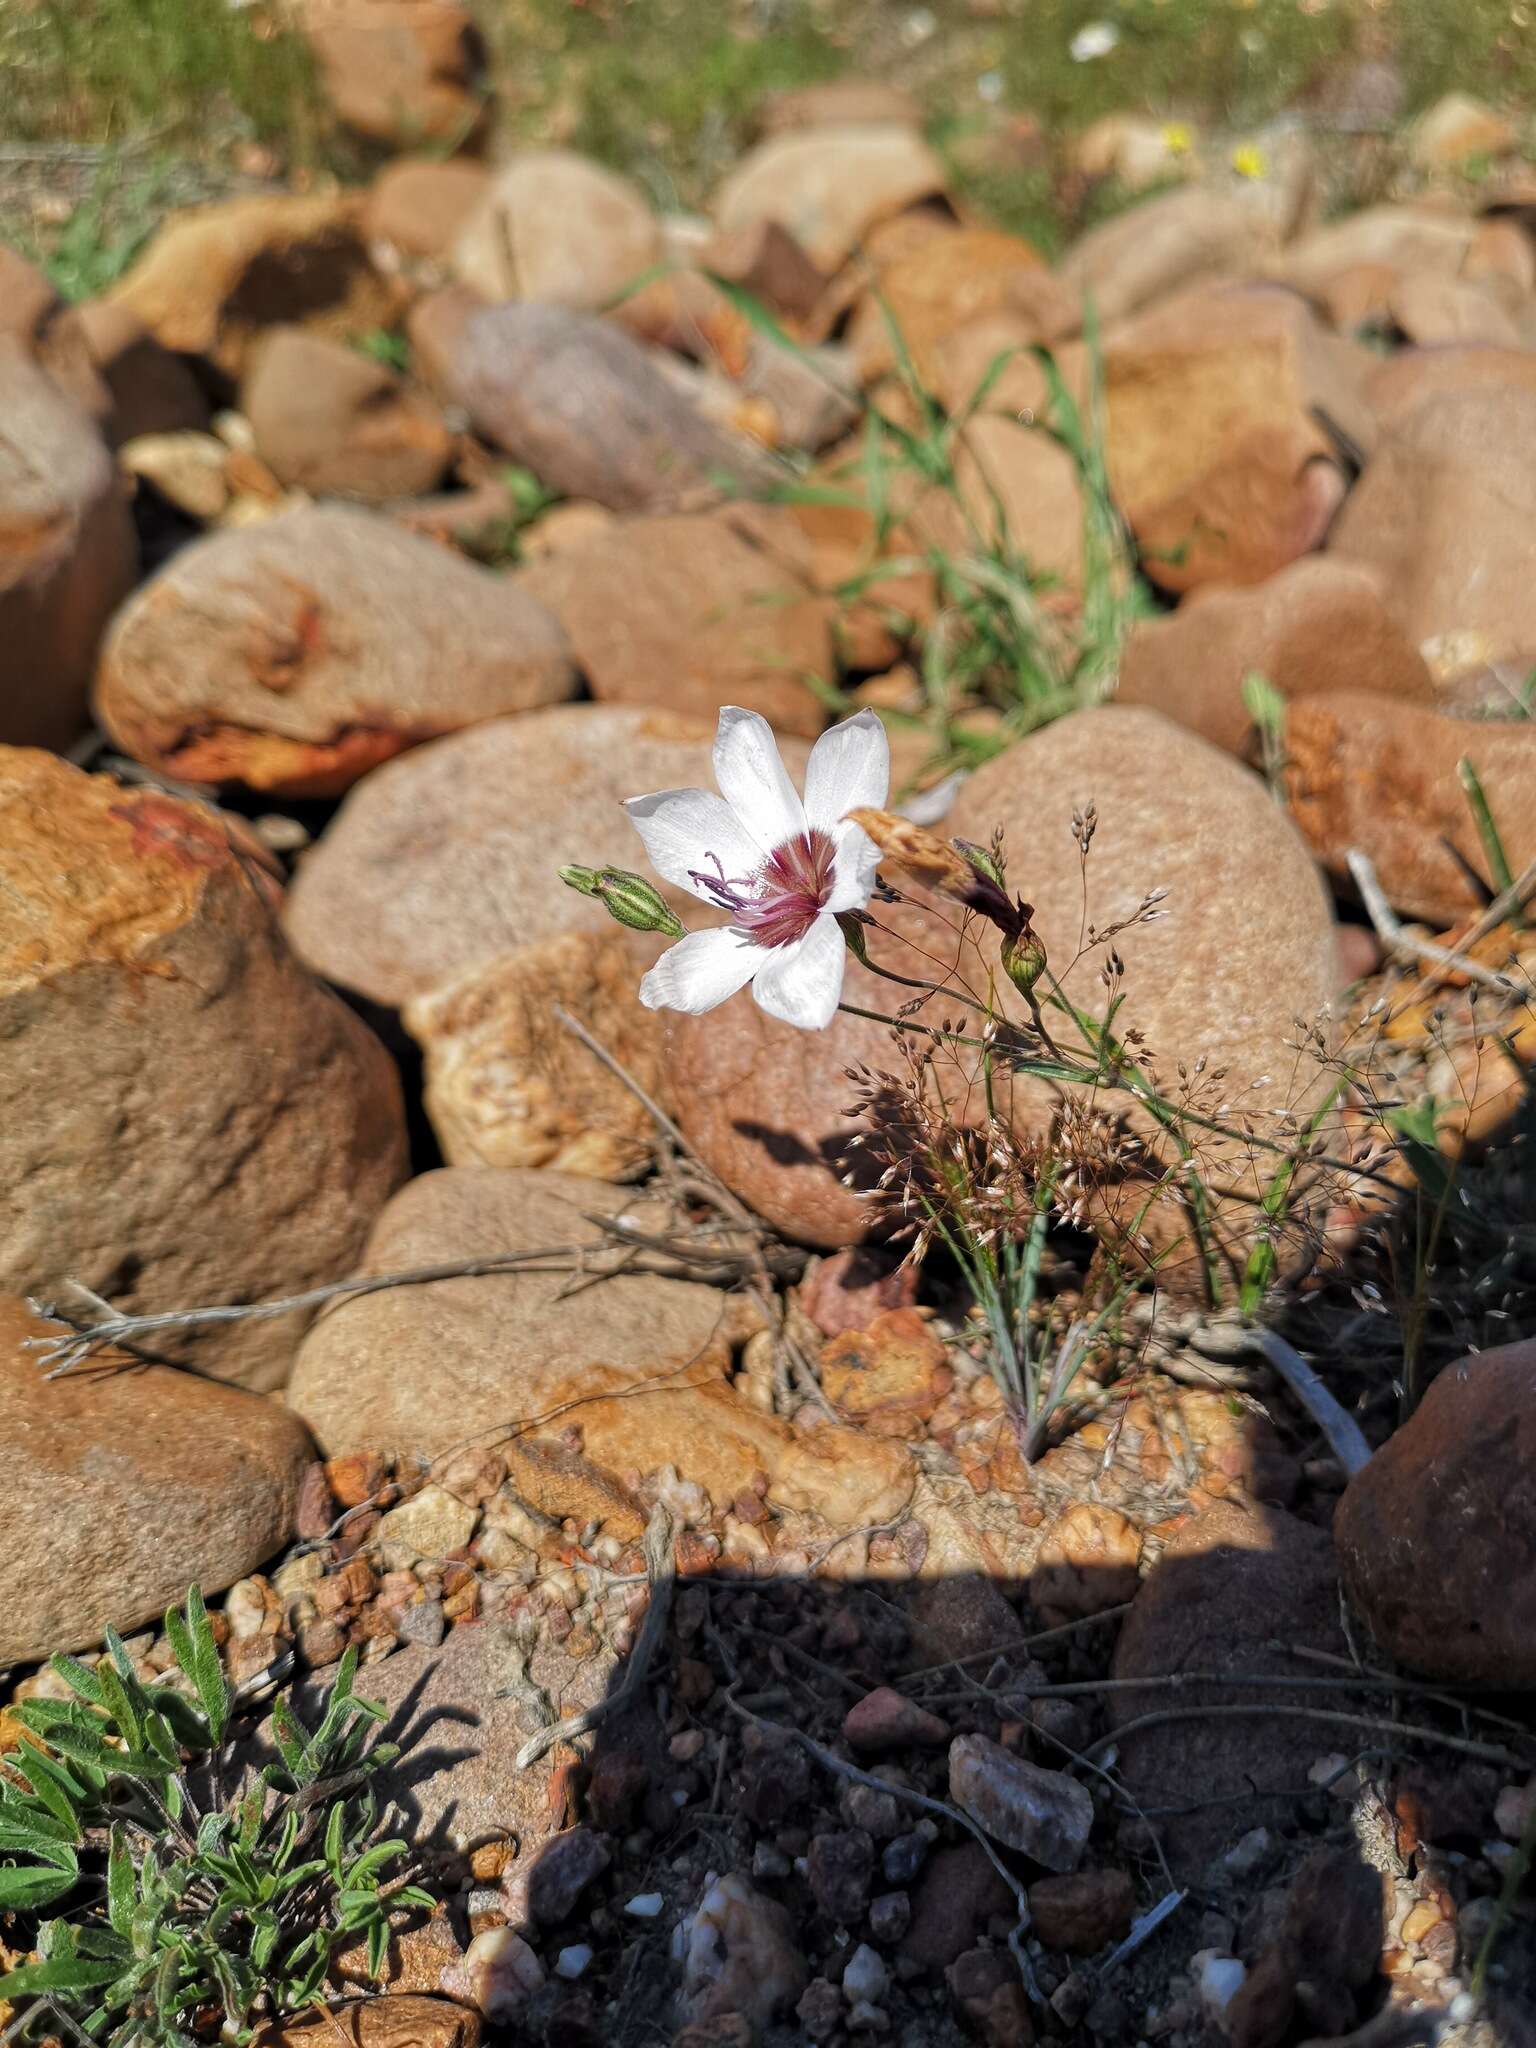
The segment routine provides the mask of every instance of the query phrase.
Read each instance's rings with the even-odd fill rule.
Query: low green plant
[[[369,1778],[398,1754],[397,1746],[368,1740],[385,1710],[352,1694],[357,1654],[347,1651],[314,1731],[304,1729],[280,1696],[270,1710],[277,1760],[235,1771],[230,1744],[235,1705],[200,1593],[193,1587],[183,1612],[169,1611],[164,1625],[185,1682],[143,1683],[115,1632],[107,1631],[107,1655],[93,1667],[62,1654],[50,1661],[72,1697],[23,1700],[12,1711],[29,1736],[0,1765],[0,1911],[30,1914],[61,1906],[36,1928],[36,1957],[0,1979],[0,1999],[46,1998],[89,2038],[115,2048],[184,2048],[213,2034],[240,2043],[261,2016],[293,2012],[320,1998],[336,1950],[363,1941],[376,1975],[387,1951],[391,1909],[435,1902],[394,1872],[407,1844],[380,1838]]]

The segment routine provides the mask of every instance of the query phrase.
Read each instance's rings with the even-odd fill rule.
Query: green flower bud
[[[582,894],[600,900],[615,920],[633,930],[659,932],[676,940],[685,936],[685,928],[654,885],[638,874],[614,868],[594,869],[569,865],[558,870],[562,881]]]
[[[1019,934],[1005,939],[1000,952],[1001,964],[1015,987],[1026,997],[1030,996],[1047,965],[1046,949],[1038,934],[1027,924]]]
[[[1005,887],[1005,878],[1001,865],[992,849],[958,838],[952,841],[953,846],[973,868],[1000,887]]]
[[[862,964],[867,964],[867,950],[863,927],[863,921],[855,912],[838,913],[836,920],[843,935],[848,950]]]

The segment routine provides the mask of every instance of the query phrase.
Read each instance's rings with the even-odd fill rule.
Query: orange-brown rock
[[[490,718],[560,700],[574,688],[570,651],[557,621],[526,592],[372,512],[318,505],[213,536],[182,551],[122,609],[103,651],[95,697],[98,716],[124,751],[174,776],[208,783],[233,782],[287,797],[339,795],[364,773],[413,744]]]
[[[922,1435],[925,1422],[951,1385],[952,1377],[944,1344],[914,1308],[901,1308],[880,1312],[866,1329],[842,1332],[825,1344],[819,1365],[823,1392],[844,1420],[875,1435],[906,1438]]]
[[[137,550],[125,494],[95,422],[60,387],[26,342],[0,336],[0,637],[0,741],[66,748],[84,728],[87,690],[99,640],[113,609],[128,592],[136,567]]]
[[[456,278],[491,301],[522,300],[585,312],[601,311],[655,267],[662,253],[661,228],[643,191],[635,182],[571,151],[530,150],[514,154],[500,170],[463,227],[455,245],[453,261]]]
[[[1242,694],[1245,677],[1257,672],[1287,699],[1342,689],[1368,690],[1406,703],[1434,703],[1433,681],[1424,660],[1391,617],[1371,574],[1332,556],[1302,558],[1258,585],[1232,589],[1207,585],[1170,615],[1136,622],[1123,647],[1117,696],[1121,703],[1145,705],[1165,714],[1230,752],[1243,754],[1252,744],[1253,719]]]
[[[717,234],[704,251],[703,263],[706,270],[741,287],[784,315],[803,318],[813,312],[827,281],[792,234],[779,222],[765,218],[733,232]]]
[[[1527,721],[1462,720],[1362,692],[1338,691],[1293,704],[1287,719],[1285,787],[1291,813],[1318,860],[1348,887],[1347,850],[1356,846],[1367,854],[1390,901],[1401,911],[1445,926],[1476,913],[1484,901],[1465,870],[1487,873],[1481,839],[1457,769],[1463,757],[1473,763],[1515,873],[1536,856],[1536,726]]]
[[[290,1294],[349,1272],[373,1214],[403,1173],[405,1144],[398,1076],[381,1045],[344,1004],[309,978],[284,946],[274,922],[268,877],[253,878],[215,813],[148,788],[126,788],[40,753],[13,749],[0,758],[0,1286],[47,1296],[78,1280],[129,1312],[150,1312]],[[267,1389],[283,1381],[301,1318],[163,1333],[155,1348],[217,1377]]]
[[[672,1088],[661,1053],[661,1021],[638,1003],[637,985],[647,957],[627,933],[610,925],[609,930],[570,932],[499,957],[405,1006],[404,1024],[424,1050],[426,1111],[449,1166],[546,1167],[608,1180],[625,1179],[652,1156],[655,1125],[642,1103],[554,1015],[557,1006],[581,1022],[652,1098],[669,1106]]]
[[[1047,1528],[1029,1584],[1031,1605],[1047,1627],[1095,1614],[1133,1598],[1137,1590],[1142,1542],[1140,1530],[1121,1511],[1087,1499],[1072,1504]]]
[[[341,120],[364,137],[389,145],[410,147],[432,142],[461,143],[476,127],[484,106],[478,84],[486,52],[470,11],[456,0],[301,0],[300,21],[318,62],[322,86]]]
[[[934,237],[910,254],[879,271],[871,292],[854,313],[849,335],[861,376],[868,384],[898,366],[894,327],[919,378],[931,389],[936,379],[936,347],[949,335],[988,315],[1010,312],[1029,324],[1032,340],[1048,344],[1079,328],[1082,315],[1079,301],[1046,266],[1037,249],[1021,237],[982,227]]]
[[[320,2048],[341,2038],[348,2048],[478,2048],[482,2026],[477,2012],[447,1999],[409,1993],[369,1997],[315,2011],[307,2009],[299,2016],[265,2022],[254,2035],[253,2048]]]
[[[491,174],[481,163],[465,158],[441,160],[430,157],[407,157],[390,162],[380,173],[369,192],[363,218],[369,242],[381,241],[408,258],[446,261],[463,228],[490,188]]]
[[[434,1170],[408,1183],[377,1218],[359,1268],[377,1273],[501,1253],[563,1252],[567,1264],[443,1281],[345,1299],[322,1314],[300,1348],[286,1398],[330,1456],[372,1446],[407,1456],[433,1457],[472,1437],[487,1449],[500,1434],[560,1434],[567,1424],[566,1404],[584,1395],[634,1394],[641,1385],[677,1388],[724,1376],[730,1357],[723,1296],[703,1285],[633,1271],[572,1291],[569,1268],[575,1249],[604,1243],[597,1217],[620,1213],[627,1197],[607,1183],[563,1173],[468,1167]]]
[[[1321,544],[1346,490],[1340,444],[1319,422],[1320,414],[1354,445],[1369,446],[1374,428],[1359,393],[1372,358],[1324,330],[1298,298],[1270,288],[1197,292],[1162,304],[1115,332],[1105,345],[1104,369],[1108,459],[1112,492],[1140,547],[1145,571],[1159,586],[1181,592],[1209,582],[1256,583]]]
[[[296,327],[269,329],[249,352],[239,398],[254,435],[256,452],[282,484],[316,495],[378,501],[419,496],[437,487],[448,470],[454,444],[439,408],[427,393],[361,353]]]
[[[1329,537],[1329,551],[1377,571],[1389,609],[1422,650],[1427,642],[1477,641],[1480,661],[1529,657],[1536,648],[1536,588],[1529,571],[1536,543],[1536,390],[1487,385],[1429,397],[1383,435]]]
[[[292,943],[317,972],[380,1003],[399,1006],[518,948],[573,932],[612,933],[614,924],[600,904],[558,884],[554,870],[566,862],[637,869],[644,851],[621,805],[625,796],[669,787],[712,786],[713,724],[656,710],[585,704],[552,708],[478,726],[390,762],[359,784],[301,866],[286,898],[285,919]],[[789,741],[783,748],[793,774],[803,774],[805,751]],[[693,914],[697,901],[674,893],[675,907]]]
[[[516,583],[559,617],[592,690],[600,702],[653,706],[694,717],[712,717],[723,704],[736,704],[760,711],[780,731],[814,738],[826,720],[821,701],[805,678],[832,679],[833,661],[827,604],[767,556],[747,544],[724,518],[706,514],[680,514],[617,522],[586,545],[540,559],[521,571]]]
[[[0,339],[17,341],[74,405],[105,427],[112,410],[112,395],[101,380],[80,309],[66,305],[48,278],[11,248],[0,246]]]
[[[1417,167],[1431,171],[1458,168],[1473,158],[1498,156],[1516,148],[1519,136],[1510,122],[1480,100],[1460,91],[1444,94],[1415,121],[1409,135],[1409,153]]]
[[[1514,1687],[1536,1684],[1536,1347],[1526,1340],[1457,1360],[1440,1371],[1413,1414],[1351,1481],[1339,1505],[1332,1530],[1345,1588],[1383,1650],[1396,1661],[1436,1679]]]
[[[842,264],[872,226],[945,189],[944,170],[918,133],[904,123],[863,122],[786,130],[763,141],[734,167],[715,196],[713,212],[718,228],[729,233],[770,219],[783,225],[828,276]]]
[[[0,1655],[10,1665],[97,1643],[108,1625],[126,1635],[182,1600],[193,1583],[210,1599],[288,1543],[303,1474],[314,1454],[303,1426],[271,1401],[108,1348],[58,1377],[50,1377],[33,1341],[66,1340],[72,1331],[35,1315],[17,1298],[0,1295],[0,1374],[6,1417],[6,1543],[0,1551]]]
[[[172,214],[110,296],[110,303],[126,307],[169,349],[206,357],[229,376],[239,376],[250,342],[264,327],[294,323],[341,340],[392,324],[400,305],[397,287],[373,268],[364,241],[361,197],[341,193],[304,196],[262,194],[209,203]]]

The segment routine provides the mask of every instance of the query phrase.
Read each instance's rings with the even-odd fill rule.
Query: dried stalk
[[[1519,985],[1512,977],[1484,966],[1467,954],[1418,936],[1407,929],[1397,917],[1380,883],[1371,860],[1360,848],[1346,850],[1346,862],[1373,927],[1388,951],[1402,958],[1416,959],[1439,968],[1460,973],[1507,996],[1521,993]],[[1521,887],[1519,882],[1503,893],[1513,899]],[[1536,879],[1536,867],[1526,873]]]

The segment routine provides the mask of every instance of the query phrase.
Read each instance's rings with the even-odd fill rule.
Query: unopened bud
[[[1016,936],[1005,939],[1000,952],[1001,964],[1015,987],[1024,995],[1030,995],[1048,963],[1045,946],[1035,931],[1028,925]]]
[[[993,850],[969,841],[957,838],[952,843],[965,859],[980,873],[1000,887],[1006,886],[1003,870]]]
[[[595,869],[568,865],[559,870],[560,879],[578,892],[601,901],[614,919],[629,928],[639,931],[658,932],[675,939],[685,937],[685,928],[653,884],[637,873],[611,868]]]
[[[850,912],[836,914],[836,920],[843,935],[848,950],[862,964],[867,964],[868,958],[862,918],[857,914]]]

